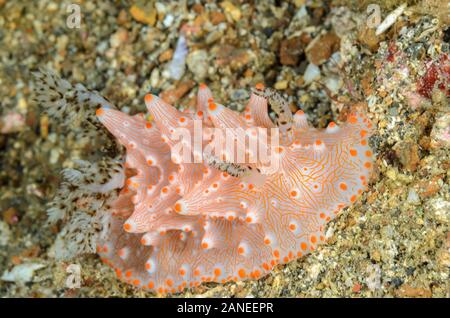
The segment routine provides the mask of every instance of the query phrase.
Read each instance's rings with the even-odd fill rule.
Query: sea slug
[[[368,138],[374,129],[364,114],[351,114],[343,125],[339,126],[332,122],[322,131],[308,126],[306,115],[301,110],[292,115],[283,98],[278,93],[259,84],[253,90],[247,106],[242,115],[214,101],[210,89],[202,83],[198,91],[196,110],[179,111],[156,96],[145,95],[145,103],[152,119],[141,114],[131,116],[116,110],[112,104],[92,93],[93,109],[98,119],[126,150],[124,162],[112,161],[111,166],[81,162],[81,169],[66,170],[66,188],[73,185],[102,198],[101,204],[93,204],[86,195],[82,197],[70,197],[77,207],[91,210],[65,230],[75,242],[81,242],[80,233],[92,223],[96,223],[95,230],[90,231],[88,247],[75,252],[91,251],[94,247],[104,262],[112,267],[120,279],[133,285],[160,293],[172,293],[207,282],[221,282],[255,279],[265,276],[278,264],[288,263],[313,251],[325,240],[324,227],[341,209],[354,203],[366,188],[373,165],[374,155],[368,144]],[[254,153],[245,151],[245,162],[234,162],[229,152],[222,152],[200,160],[202,153],[193,151],[191,163],[179,155],[180,137],[177,129],[194,134],[199,121],[204,129],[199,141],[204,149],[217,139],[217,130],[234,134],[241,128],[246,132],[242,140],[233,135],[233,150],[241,150],[251,138],[256,127],[268,129],[270,137],[276,136],[275,147],[266,147],[278,165],[273,166],[256,158],[252,161]],[[40,76],[41,97],[48,90],[58,91],[58,77],[47,73]],[[100,181],[95,175],[99,169],[108,170],[108,178]],[[52,214],[54,219],[66,217],[56,206]],[[277,113],[275,124],[268,115],[268,105]],[[74,91],[63,81],[65,91],[58,98],[63,99],[67,91]],[[192,140],[181,143],[188,148],[194,144]],[[89,96],[84,92],[84,103],[90,103]],[[48,100],[40,99],[48,105]],[[275,133],[279,127],[279,136]]]

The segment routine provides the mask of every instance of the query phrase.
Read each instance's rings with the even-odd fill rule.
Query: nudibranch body
[[[179,111],[156,96],[146,95],[145,102],[153,121],[149,121],[142,115],[131,116],[107,106],[97,109],[97,118],[126,149],[124,186],[109,210],[108,222],[97,242],[97,252],[105,262],[113,268],[119,278],[131,284],[161,293],[172,293],[210,281],[224,283],[231,280],[257,279],[269,273],[274,266],[292,261],[313,251],[325,240],[324,227],[343,208],[355,202],[365,189],[373,166],[373,154],[367,142],[373,128],[364,114],[352,114],[341,127],[331,122],[325,130],[316,130],[308,125],[306,116],[301,110],[293,115],[289,114],[278,96],[260,84],[252,94],[245,111],[241,114],[214,102],[209,88],[204,84],[199,87],[196,111]],[[225,152],[213,160],[185,162],[173,154],[180,140],[175,131],[180,128],[192,133],[196,122],[200,121],[206,130],[200,141],[203,147],[213,142],[207,128],[229,129],[274,128],[280,127],[279,145],[271,150],[279,163],[276,169],[271,169],[257,160],[247,165],[241,163],[233,164]],[[279,101],[280,105],[270,105],[280,116],[275,125],[268,115],[268,104]],[[247,159],[252,155],[246,152]]]

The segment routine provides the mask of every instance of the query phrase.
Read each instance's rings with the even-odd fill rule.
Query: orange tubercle
[[[144,98],[145,102],[150,103],[153,99],[153,95],[151,94],[146,94]]]
[[[255,86],[255,88],[259,90],[263,90],[265,89],[265,85],[262,83],[257,83]]]
[[[102,116],[104,113],[104,109],[100,107],[100,109],[99,107],[96,111],[96,116]]]
[[[217,105],[216,104],[211,102],[208,106],[208,109],[211,111],[213,111],[217,109]]]

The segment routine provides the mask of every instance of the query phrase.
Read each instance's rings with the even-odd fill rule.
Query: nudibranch
[[[103,104],[95,111],[98,119],[127,151],[122,176],[123,187],[109,208],[108,224],[96,241],[97,251],[103,261],[114,269],[118,277],[128,283],[160,293],[173,293],[208,282],[225,282],[259,278],[266,275],[278,264],[284,264],[308,254],[325,241],[324,227],[341,209],[354,203],[366,188],[374,162],[374,155],[367,141],[373,130],[371,123],[364,114],[351,114],[341,126],[331,122],[326,129],[320,130],[308,126],[306,114],[299,110],[294,115],[278,92],[257,84],[243,113],[236,112],[215,101],[210,90],[205,84],[201,84],[198,91],[196,111],[180,111],[153,95],[145,95],[145,104],[151,116],[136,115],[131,116]],[[279,129],[278,145],[272,149],[273,156],[279,163],[275,169],[258,160],[247,163],[232,163],[226,152],[203,160],[184,161],[174,151],[180,144],[180,136],[175,132],[180,128],[193,133],[197,122],[202,123],[203,131],[200,141],[203,147],[214,141],[210,131],[235,131],[240,128],[247,132],[253,132],[252,128]],[[246,145],[235,135],[236,150]],[[268,115],[268,106],[277,114],[275,122]],[[245,159],[255,155],[246,150]],[[245,133],[244,140],[251,138],[252,133]]]

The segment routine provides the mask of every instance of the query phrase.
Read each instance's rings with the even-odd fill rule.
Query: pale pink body
[[[243,126],[274,127],[267,113],[266,99],[253,94],[244,113],[240,114],[220,105],[211,103],[211,92],[205,85],[200,86],[196,113],[181,112],[154,96],[146,95],[146,105],[155,122],[148,123],[141,115],[131,116],[109,108],[102,108],[97,111],[98,118],[127,150],[126,167],[135,174],[127,179],[126,185],[113,207],[111,225],[107,239],[98,243],[98,252],[104,261],[115,269],[118,276],[127,282],[162,293],[179,291],[209,281],[225,282],[231,280],[256,279],[267,274],[275,265],[288,262],[312,251],[325,239],[323,231],[326,223],[334,217],[340,209],[353,203],[366,187],[373,163],[373,155],[367,143],[372,126],[363,115],[352,115],[341,128],[332,123],[322,132],[308,126],[305,115],[300,111],[294,115],[294,138],[290,144],[281,143],[277,152],[282,163],[277,171],[265,174],[262,184],[253,184],[239,177],[235,177],[204,164],[196,163],[176,164],[171,161],[171,149],[175,142],[171,137],[171,129],[181,126],[190,128],[194,119],[202,119],[204,124],[221,128]]]

